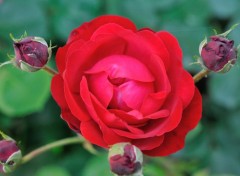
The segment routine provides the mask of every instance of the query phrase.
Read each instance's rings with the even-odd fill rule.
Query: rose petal
[[[152,119],[158,119],[168,117],[170,114],[169,110],[165,109],[162,109],[162,110],[155,112],[145,117],[145,118]]]
[[[86,73],[91,74],[100,72],[104,71],[108,73],[110,78],[128,78],[134,80],[145,82],[150,82],[154,81],[154,78],[151,73],[146,67],[146,66],[134,58],[124,55],[112,55],[110,56],[105,58],[96,63],[92,68],[87,71],[86,72]]]
[[[142,151],[147,150],[151,150],[159,146],[163,143],[164,139],[164,136],[154,136],[156,137],[152,137],[141,139],[135,139],[131,141],[131,145],[132,144],[136,146]]]
[[[123,53],[125,49],[125,45],[126,43],[122,40],[118,38],[114,37],[107,37],[102,40],[97,41],[93,42],[88,42],[79,48],[79,50],[75,50],[75,52],[71,52],[67,57],[72,59],[68,59],[66,64],[66,68],[65,72],[66,80],[68,80],[69,87],[71,91],[78,92],[79,90],[79,83],[81,80],[82,76],[85,72],[85,71],[90,69],[93,65],[103,58],[104,58],[110,55],[119,54]]]
[[[171,81],[172,93],[175,92],[176,96],[179,96],[182,100],[184,108],[189,104],[193,96],[195,87],[192,76],[187,72],[188,71],[183,70],[182,63],[182,52],[178,42],[174,36],[167,32],[159,32],[157,35],[161,38],[169,52],[170,56],[170,59],[171,57],[173,62],[171,65],[168,74],[169,80]],[[177,77],[175,76],[178,75]]]
[[[182,73],[181,77],[180,84],[178,87],[178,89],[176,89],[177,93],[178,96],[181,97],[183,104],[183,108],[186,108],[188,106],[192,99],[194,95],[195,85],[194,86],[194,81],[192,77],[187,71],[183,70]]]
[[[68,125],[70,128],[71,129],[77,133],[81,133],[80,130],[80,122],[76,117],[72,115],[71,111],[67,110],[62,110],[61,113],[61,118],[65,121],[66,121]]]
[[[155,79],[155,83],[156,83],[155,87],[157,91],[165,90],[170,88],[170,86],[166,72],[166,69],[164,64],[162,60],[145,40],[145,39],[140,36],[129,33],[128,35],[124,33],[124,35],[120,33],[118,36],[127,41],[127,46],[125,49],[125,54],[133,58],[135,58],[139,61],[143,63],[143,64],[152,74]],[[153,35],[155,35],[154,32]]]
[[[130,111],[126,113],[126,112],[121,110],[115,109],[112,109],[108,110],[112,113],[113,113],[118,117],[120,118],[128,124],[135,127],[140,127],[144,125],[147,121],[148,119],[143,118],[142,114],[139,111],[135,110]]]
[[[149,29],[144,28],[144,29],[141,30],[137,32],[138,35],[144,38],[144,39],[153,50],[153,54],[154,52],[164,64],[166,70],[168,70],[169,65],[171,64],[168,51],[165,45],[159,36],[154,32]]]
[[[172,130],[177,127],[181,119],[182,115],[182,105],[181,101],[176,99],[171,105],[172,109],[171,108],[169,117],[157,119],[157,120],[148,121],[147,125],[146,125],[140,128],[145,132],[141,136],[124,131],[121,131],[117,129],[114,129],[115,133],[116,133],[121,136],[125,137],[126,136],[133,139],[140,138],[145,138],[157,136],[160,136]]]
[[[143,134],[143,131],[130,125],[129,125],[124,121],[120,118],[115,115],[116,114],[111,113],[102,106],[94,96],[90,96],[92,97],[92,102],[94,106],[96,111],[104,124],[111,128],[117,128],[117,129],[129,131],[135,134]]]
[[[54,99],[61,108],[62,109],[68,109],[68,106],[64,96],[63,81],[62,77],[59,75],[57,75],[53,77],[51,83],[51,92]]]
[[[123,100],[128,106],[129,107],[133,109],[139,110],[141,106],[143,101],[148,95],[154,91],[153,84],[151,83],[144,83],[136,81],[129,81],[119,86],[119,92],[121,92],[122,97],[121,97]]]
[[[172,131],[171,131],[165,135],[164,141],[162,145],[156,148],[157,149],[142,151],[146,154],[152,156],[166,156],[179,150],[183,148],[184,146],[184,142],[186,134],[196,126],[201,118],[202,106],[202,100],[201,95],[197,89],[195,89],[195,93],[193,98],[191,102],[188,107],[184,110],[183,117],[180,123],[177,128]]]
[[[173,35],[166,31],[162,31],[155,34],[162,40],[166,47],[168,51],[171,56],[170,57],[171,63],[171,65],[173,61],[176,60],[181,61],[178,63],[182,65],[182,51],[180,46],[177,40]],[[174,59],[172,56],[175,56]]]
[[[163,91],[156,93],[152,93],[147,96],[143,101],[142,105],[140,109],[140,112],[145,115],[148,115],[153,113],[159,110],[163,104],[169,93],[169,91]]]
[[[82,122],[80,126],[81,132],[82,135],[93,144],[95,144],[102,147],[107,148],[108,146],[103,139],[103,136],[101,131],[99,127],[94,121],[90,120],[88,121]]]
[[[65,81],[64,82],[64,92],[66,99],[66,101],[70,110],[75,117],[82,121],[86,121],[90,119],[89,113],[86,110],[83,101],[81,99],[80,95],[77,93],[72,92],[69,88],[67,81]],[[65,75],[64,73],[64,79],[66,80]]]
[[[82,98],[89,113],[95,122],[95,123],[99,125],[99,127],[102,132],[103,136],[102,135],[104,142],[105,140],[107,144],[111,145],[116,143],[121,142],[129,141],[130,140],[124,137],[120,136],[119,136],[110,128],[105,125],[101,120],[101,119],[98,117],[102,115],[100,114],[96,114],[98,113],[95,109],[92,103],[92,101],[87,85],[87,81],[85,77],[83,77],[81,82],[80,85],[80,93]]]
[[[77,118],[72,115],[71,111],[70,111],[64,96],[63,81],[62,77],[59,75],[57,75],[53,77],[51,85],[51,89],[52,95],[55,100],[57,103],[61,108],[61,115],[62,119],[66,121],[71,129],[79,133],[80,122]]]
[[[92,94],[100,101],[105,108],[108,106],[113,96],[113,86],[108,80],[108,75],[104,72],[100,72],[100,73],[87,76],[89,89]]]
[[[90,39],[92,35],[97,29],[105,24],[111,23],[115,23],[125,28],[130,30],[135,31],[137,30],[135,24],[127,18],[114,15],[105,15],[98,17],[87,23],[84,23],[80,26],[72,31],[68,39],[67,43],[69,43],[75,40],[81,39],[86,40],[86,41]]]
[[[57,68],[60,74],[64,71],[66,64],[66,55],[69,45],[65,45],[64,47],[59,47],[56,54],[56,62]]]

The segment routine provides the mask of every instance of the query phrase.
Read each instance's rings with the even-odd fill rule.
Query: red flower
[[[145,29],[137,30],[135,26],[132,22],[125,18],[117,16],[101,16],[90,22],[84,24],[72,31],[66,45],[58,49],[56,60],[59,74],[53,77],[51,88],[53,97],[61,108],[61,116],[69,125],[71,129],[81,134],[92,143],[107,148],[111,145],[121,142],[129,142],[141,149],[143,153],[153,156],[159,156],[168,155],[181,149],[184,145],[184,139],[187,133],[196,126],[200,119],[202,110],[201,96],[195,86],[191,75],[183,69],[182,60],[182,51],[175,37],[166,31],[156,32],[149,29]]]

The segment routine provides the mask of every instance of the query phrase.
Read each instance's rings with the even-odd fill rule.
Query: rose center
[[[101,86],[95,86],[91,88],[93,93],[99,99],[103,98],[103,94],[99,95],[99,92],[108,90],[111,90],[111,97],[109,97],[109,102],[107,107],[110,109],[118,109],[126,111],[130,111],[134,109],[140,110],[142,104],[145,99],[149,94],[154,92],[154,78],[148,68],[142,63],[136,59],[128,56],[122,55],[113,55],[103,59],[98,62],[89,70],[86,72],[91,74],[91,77],[94,77],[94,75],[99,75],[99,73],[103,73],[106,75],[106,79],[90,79],[93,81],[106,81],[107,83],[100,82],[97,84],[93,84],[96,85],[103,84],[111,87],[111,89],[101,90],[96,90],[101,88]],[[106,95],[110,95],[107,92]]]

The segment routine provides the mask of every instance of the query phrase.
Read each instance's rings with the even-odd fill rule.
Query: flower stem
[[[202,69],[202,70],[195,75],[194,74],[193,80],[194,78],[194,83],[196,83],[202,79],[203,77],[207,76],[207,73],[208,75],[211,71],[207,69]]]
[[[6,65],[11,64],[12,64],[12,61],[7,61],[3,63],[0,63],[0,68]]]
[[[82,138],[78,136],[76,137],[72,137],[59,140],[45,145],[41,147],[34,150],[26,155],[22,158],[22,162],[20,163],[24,164],[28,162],[32,159],[45,152],[53,148],[54,148],[66,145],[78,143],[83,143],[85,140]]]
[[[59,73],[55,70],[46,65],[46,66],[43,67],[44,70],[53,76]]]

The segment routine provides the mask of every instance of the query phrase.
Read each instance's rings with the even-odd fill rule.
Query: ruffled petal
[[[66,121],[71,129],[78,133],[80,132],[79,128],[80,126],[80,122],[76,117],[72,115],[71,111],[70,111],[67,103],[64,96],[63,81],[62,77],[59,75],[57,75],[53,77],[51,85],[51,89],[52,95],[54,99],[60,107],[61,109],[61,118]]]
[[[143,151],[146,150],[151,150],[159,146],[163,143],[164,139],[164,136],[153,136],[155,137],[151,137],[143,139],[135,139],[131,141],[131,145],[132,144],[136,146],[141,150]]]
[[[202,114],[202,99],[201,95],[197,89],[195,89],[195,93],[193,98],[191,102],[188,107],[184,110],[182,119],[180,123],[177,128],[164,135],[165,137],[163,143],[158,147],[156,149],[143,151],[146,154],[152,156],[166,156],[175,152],[183,148],[186,134],[196,126],[201,118]]]
[[[72,31],[68,39],[67,43],[80,39],[86,40],[86,41],[90,39],[93,33],[100,27],[106,24],[110,23],[114,23],[119,25],[126,29],[133,30],[131,31],[135,31],[137,30],[135,24],[131,21],[128,19],[124,17],[113,15],[105,15],[101,16],[92,20],[92,21],[85,23],[84,23],[80,26]]]
[[[154,78],[151,73],[146,67],[145,65],[140,62],[136,59],[125,55],[111,55],[111,56],[104,58],[98,62],[90,69],[86,71],[86,73],[91,74],[98,73],[104,71],[108,74],[110,78],[126,78],[139,81],[146,82],[153,82]]]
[[[144,28],[144,29],[139,31],[137,34],[138,35],[142,37],[148,44],[152,49],[154,54],[158,56],[159,56],[159,58],[164,64],[165,69],[168,70],[168,68],[171,63],[170,56],[169,58],[169,53],[165,45],[161,39],[156,33],[149,29]]]
[[[99,111],[99,112],[95,110],[96,106],[96,105],[94,106],[91,95],[88,89],[87,82],[86,78],[84,76],[80,84],[80,93],[82,98],[89,113],[93,119],[96,124],[100,126],[99,127],[103,136],[102,137],[105,142],[109,145],[112,145],[119,142],[124,142],[129,141],[129,139],[118,135],[110,128],[106,126],[106,124],[101,120],[102,115],[104,115],[102,111]]]
[[[91,118],[85,108],[83,101],[82,101],[80,96],[79,93],[72,92],[69,88],[68,82],[67,81],[64,81],[64,92],[66,99],[66,101],[70,110],[75,117],[82,121],[87,121]],[[66,80],[65,77],[65,73],[64,75],[64,79]]]
[[[109,55],[121,54],[124,52],[125,48],[125,41],[124,41],[119,38],[113,36],[111,37],[107,37],[101,40],[93,42],[87,42],[78,49],[80,50],[76,50],[67,55],[67,60],[65,73],[66,79],[68,82],[70,90],[75,92],[79,92],[79,83],[86,71],[93,67],[94,64],[106,57],[111,56]]]
[[[82,135],[89,141],[93,144],[95,144],[102,147],[107,148],[108,146],[103,139],[103,135],[99,127],[94,121],[90,120],[88,121],[82,122],[80,126],[81,132]]]
[[[90,92],[100,101],[105,108],[108,106],[113,96],[113,86],[108,80],[108,76],[105,72],[101,72],[97,74],[93,74],[87,75],[88,84]]]

